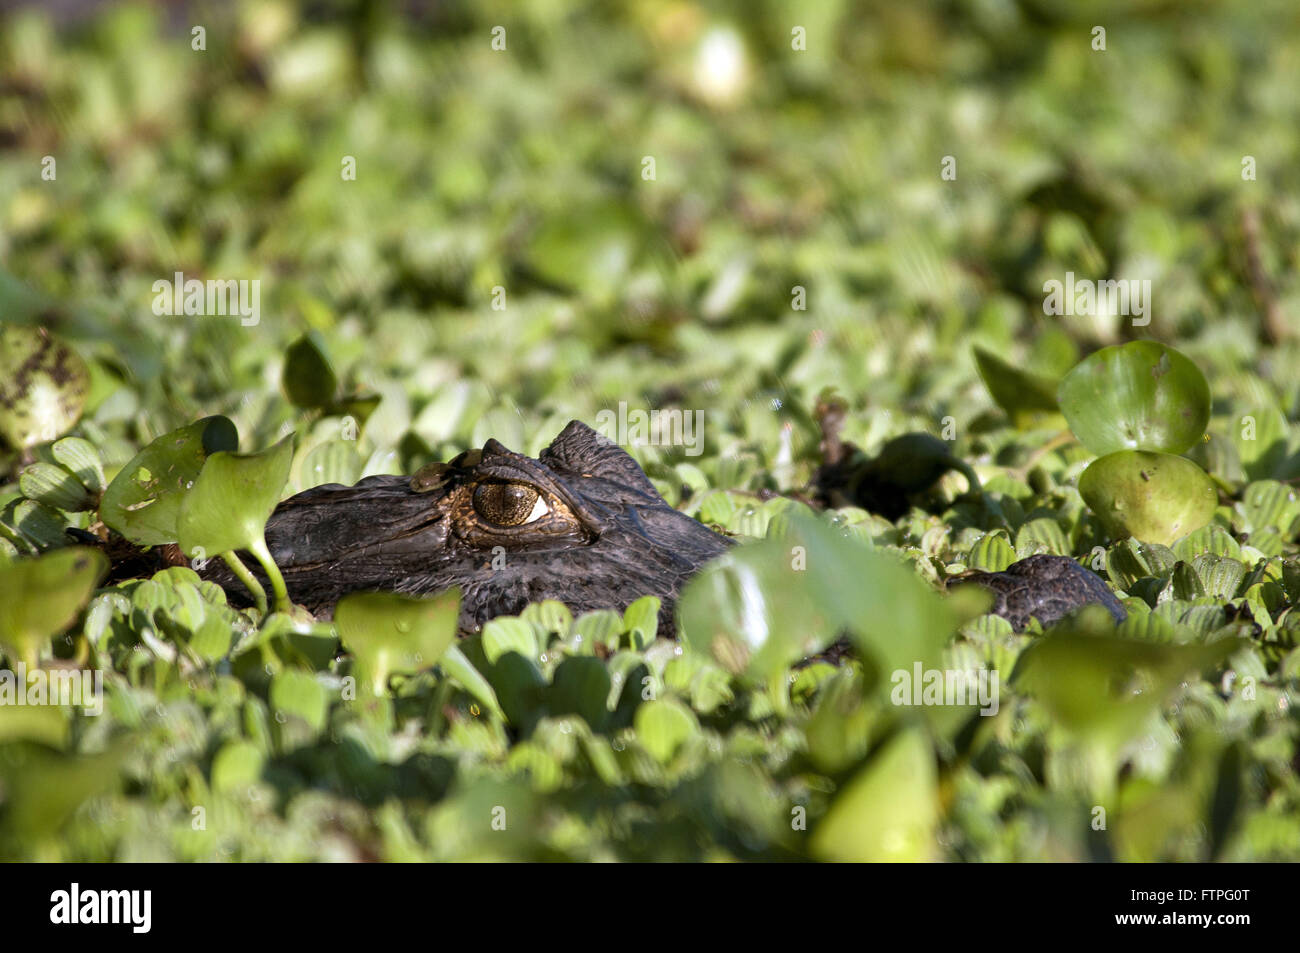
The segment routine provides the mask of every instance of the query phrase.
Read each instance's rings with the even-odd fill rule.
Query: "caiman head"
[[[340,596],[365,589],[429,595],[455,587],[461,589],[461,630],[474,631],[493,616],[518,613],[530,602],[546,599],[562,600],[575,614],[601,608],[621,610],[643,595],[661,598],[660,632],[675,634],[674,607],[682,585],[709,560],[725,552],[731,541],[669,506],[628,453],[580,422],[572,421],[536,459],[512,452],[494,439],[445,463],[429,464],[411,477],[375,476],[348,488],[335,484],[312,488],[281,503],[267,523],[266,538],[294,602],[327,619]],[[236,602],[249,603],[248,593],[223,564],[213,562],[203,574],[222,585]]]

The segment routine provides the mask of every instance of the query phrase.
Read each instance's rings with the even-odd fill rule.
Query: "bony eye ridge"
[[[475,511],[485,520],[497,526],[520,526],[534,522],[547,514],[550,510],[538,491],[529,485],[517,483],[485,483],[477,486],[473,491],[472,500]]]

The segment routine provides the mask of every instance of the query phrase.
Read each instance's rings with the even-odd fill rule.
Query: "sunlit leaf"
[[[1208,523],[1214,515],[1218,499],[1215,483],[1195,464],[1184,458],[1169,454],[1139,451],[1121,451],[1109,454],[1093,462],[1079,478],[1079,492],[1112,537],[1118,539],[1131,536],[1143,541],[1167,545]]]
[[[453,590],[433,597],[421,598],[396,593],[362,592],[346,595],[336,605],[334,616],[343,646],[354,655],[359,678],[375,696],[385,694],[390,674],[401,672],[415,672],[435,665],[456,638],[459,607],[459,591]]]
[[[1092,452],[1106,455],[1123,449],[1182,454],[1203,437],[1210,415],[1210,392],[1205,377],[1197,366],[1177,351],[1155,341],[1136,341],[1101,349],[1084,359],[1062,379],[1058,394],[1061,408],[1075,436]]]
[[[176,542],[179,536],[178,521],[182,500],[197,480],[207,458],[212,452],[237,450],[238,435],[233,423],[224,417],[214,415],[158,437],[137,454],[110,483],[101,501],[100,516],[106,524],[131,541],[143,545],[157,545]]]

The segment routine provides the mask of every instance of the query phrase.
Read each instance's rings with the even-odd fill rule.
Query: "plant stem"
[[[275,598],[275,611],[287,614],[292,611],[292,605],[283,576],[272,556],[263,536],[259,537],[249,549],[258,560],[269,578]]]
[[[234,574],[245,586],[252,595],[260,613],[265,616],[268,610],[266,593],[264,589],[252,573],[231,550],[220,555]]]

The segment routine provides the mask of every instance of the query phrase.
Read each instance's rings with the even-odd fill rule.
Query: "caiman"
[[[428,464],[410,477],[374,475],[349,488],[335,484],[315,487],[283,501],[268,521],[266,536],[271,553],[284,575],[291,598],[320,618],[330,618],[337,599],[350,592],[368,589],[427,595],[459,586],[461,593],[461,629],[472,632],[493,616],[519,613],[532,601],[559,599],[577,613],[603,608],[622,609],[644,594],[661,599],[660,632],[674,634],[674,607],[682,585],[708,561],[728,550],[732,541],[668,505],[630,455],[586,425],[573,420],[535,460],[510,450],[494,439],[445,463]],[[204,573],[246,605],[249,594],[222,563],[212,562]]]
[[[429,464],[410,477],[374,475],[349,488],[335,484],[315,487],[281,502],[265,528],[270,552],[283,572],[291,598],[320,618],[330,618],[335,603],[346,593],[367,589],[426,595],[460,587],[462,631],[474,631],[494,616],[519,613],[530,601],[561,600],[576,613],[603,608],[621,609],[647,593],[661,599],[660,633],[675,634],[675,603],[684,583],[708,562],[727,551],[733,542],[670,506],[628,453],[581,422],[572,421],[536,459],[515,453],[494,439],[445,463]],[[1035,615],[1046,625],[1089,602],[1104,605],[1118,620],[1124,617],[1123,607],[1100,578],[1067,557],[1032,556],[999,573],[973,573],[961,578],[987,587],[995,593],[994,610],[1022,630]],[[202,574],[224,587],[236,603],[250,604],[249,593],[221,562],[211,562]]]

